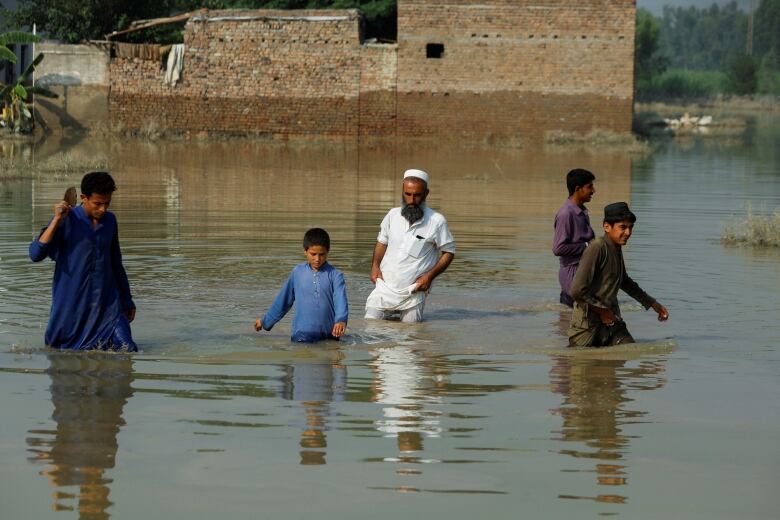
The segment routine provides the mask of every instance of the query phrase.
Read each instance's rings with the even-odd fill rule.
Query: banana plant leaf
[[[20,31],[13,31],[0,34],[0,46],[6,46],[10,44],[38,43],[42,40],[39,36]]]
[[[26,100],[27,98],[27,91],[24,86],[18,83],[14,86],[14,88],[13,89],[16,95],[22,100]]]
[[[0,84],[1,88],[0,89],[0,101],[2,101],[11,96],[10,95],[10,94],[13,89],[15,85],[11,84],[7,85]]]
[[[17,63],[17,58],[14,52],[13,52],[8,48],[4,46],[0,45],[0,60],[4,60],[13,63]]]
[[[19,81],[22,82],[26,81],[28,77],[33,73],[44,57],[43,53],[39,53],[36,57],[25,69],[21,75]]]

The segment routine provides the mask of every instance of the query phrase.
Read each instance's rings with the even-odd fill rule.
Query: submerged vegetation
[[[778,209],[771,215],[753,215],[752,208],[748,207],[747,211],[745,216],[730,223],[726,226],[721,237],[721,242],[728,245],[741,245],[760,248],[767,247],[780,247],[780,209]]]
[[[74,174],[81,175],[86,171],[99,170],[104,170],[108,168],[108,158],[102,153],[81,153],[68,151],[54,154],[41,161],[33,161],[27,158],[17,157],[0,157],[0,179],[19,178],[28,178],[40,175],[59,177],[67,177]]]

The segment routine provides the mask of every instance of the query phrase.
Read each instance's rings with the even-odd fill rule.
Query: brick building
[[[110,118],[134,129],[151,120],[176,131],[265,134],[279,137],[308,136],[356,137],[360,136],[445,137],[474,140],[516,140],[539,137],[551,129],[585,133],[596,128],[628,133],[632,123],[635,0],[481,0],[478,4],[461,0],[398,0],[398,44],[364,42],[358,10],[310,11],[205,11],[194,14],[185,25],[181,80],[174,84],[164,83],[165,63],[152,52],[143,57],[117,56],[110,63]]]

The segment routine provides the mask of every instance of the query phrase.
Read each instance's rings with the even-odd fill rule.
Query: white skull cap
[[[427,184],[429,183],[429,175],[425,171],[417,169],[409,169],[404,172],[404,179],[411,177],[418,178],[422,180]]]

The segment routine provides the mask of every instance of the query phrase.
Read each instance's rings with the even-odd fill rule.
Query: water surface
[[[82,141],[47,143],[28,153],[37,163],[54,153],[104,154],[119,186],[112,208],[118,216],[123,254],[139,312],[132,331],[143,352],[133,356],[54,353],[41,347],[50,303],[51,263],[31,264],[25,255],[30,238],[47,222],[53,204],[81,175],[51,174],[0,180],[0,386],[4,398],[0,437],[3,518],[33,518],[196,518],[264,516],[276,518],[324,517],[553,518],[620,515],[626,518],[774,518],[780,465],[780,361],[777,322],[780,305],[780,252],[723,247],[718,240],[722,227],[748,203],[767,213],[780,205],[780,123],[759,118],[741,139],[673,141],[642,157],[606,149],[492,149],[421,144],[157,143]],[[624,314],[639,345],[582,352],[567,351],[564,332],[569,313],[557,303],[557,264],[550,252],[552,217],[565,198],[564,174],[573,167],[590,168],[598,177],[590,214],[597,227],[604,204],[625,199],[640,217],[625,258],[632,277],[670,309],[671,321],[661,325],[635,302],[623,299]],[[452,267],[436,281],[421,325],[364,322],[361,311],[368,292],[371,253],[382,215],[400,199],[400,174],[406,167],[421,167],[432,173],[430,205],[446,214],[459,249]],[[308,348],[289,343],[290,316],[269,333],[255,334],[251,323],[266,310],[290,269],[302,260],[302,232],[312,226],[326,227],[332,238],[331,262],[346,274],[352,315],[345,340]]]

